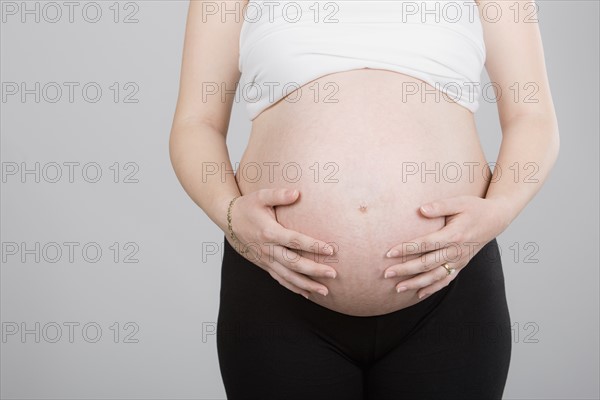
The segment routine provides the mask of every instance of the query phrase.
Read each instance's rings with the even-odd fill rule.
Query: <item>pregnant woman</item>
[[[534,2],[453,1],[248,1],[190,2],[185,40],[179,97],[170,140],[170,153],[175,172],[187,193],[225,233],[216,346],[227,399],[478,399],[501,399],[508,372],[511,350],[511,326],[497,236],[504,231],[539,190],[558,156],[558,128],[545,67]],[[493,172],[483,154],[473,116],[485,97],[497,103],[502,131],[502,144]],[[250,140],[235,173],[225,144],[233,102],[243,99],[252,127]],[[479,78],[485,65],[493,84],[481,88]]]

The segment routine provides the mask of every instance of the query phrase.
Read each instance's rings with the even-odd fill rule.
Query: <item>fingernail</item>
[[[405,291],[409,288],[402,286],[400,287],[398,287],[397,290],[398,293]]]
[[[387,271],[384,276],[384,278],[388,278],[396,276],[398,274],[394,271]]]
[[[421,299],[429,295],[430,294],[421,294],[417,297],[420,299]]]
[[[308,296],[309,295],[303,294],[301,295],[306,298],[308,300],[309,299]]]
[[[327,245],[327,246],[324,247],[324,251],[328,253],[329,255],[333,255],[333,251],[334,252],[332,247]]]
[[[326,291],[322,289],[318,289],[317,292],[324,296],[328,295],[327,294]]]
[[[335,272],[331,271],[329,271],[325,273],[326,276],[331,278],[335,278],[336,276]]]
[[[388,252],[386,256],[389,258],[391,257],[395,257],[399,255],[399,251],[397,250],[392,250]]]

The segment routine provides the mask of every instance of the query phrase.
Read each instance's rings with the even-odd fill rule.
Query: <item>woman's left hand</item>
[[[482,247],[501,233],[508,225],[508,219],[505,211],[506,205],[503,200],[487,199],[469,195],[448,198],[426,204],[421,207],[421,213],[428,218],[446,217],[445,226],[439,230],[393,247],[388,254],[395,250],[398,254],[392,254],[393,258],[399,258],[404,256],[421,254],[421,256],[389,267],[384,271],[384,279],[398,276],[417,275],[397,284],[395,289],[399,292],[407,290],[418,290],[417,294],[419,299],[432,294],[448,285],[468,263]],[[455,271],[449,274],[444,264]]]

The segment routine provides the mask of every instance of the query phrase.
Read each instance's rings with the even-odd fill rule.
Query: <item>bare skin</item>
[[[241,194],[232,208],[234,232],[249,252],[243,254],[288,289],[330,309],[356,316],[378,315],[402,309],[420,301],[419,294],[425,290],[431,293],[448,284],[456,275],[447,276],[438,253],[431,247],[402,252],[403,260],[385,257],[388,251],[410,241],[436,234],[438,242],[465,241],[460,231],[477,232],[470,239],[484,244],[505,229],[538,191],[558,153],[558,130],[546,76],[536,24],[484,23],[488,75],[506,92],[515,81],[538,83],[537,103],[514,102],[508,95],[497,101],[504,138],[497,163],[507,167],[516,161],[537,163],[537,184],[523,184],[506,178],[489,183],[489,170],[481,148],[472,112],[442,96],[442,100],[398,97],[404,84],[422,81],[391,71],[361,69],[319,77],[317,83],[335,83],[337,103],[315,102],[312,96],[302,96],[294,103],[283,100],[264,111],[253,122],[251,137],[236,174],[200,174],[209,164],[232,170],[225,142],[233,100],[221,101],[221,96],[203,99],[201,89],[205,82],[221,82],[232,89],[238,81],[239,34],[242,20],[202,19],[201,1],[190,3],[179,98],[169,145],[174,168],[186,192],[224,232],[228,232],[226,216],[230,199]],[[469,212],[428,216],[419,209],[424,204],[457,197],[455,208],[473,204]],[[298,196],[286,197],[282,189],[298,189]],[[385,279],[384,273],[395,268],[398,276]],[[327,257],[326,242],[332,245],[336,253]],[[469,257],[465,257],[451,266],[464,267]],[[460,179],[447,167],[459,165]],[[422,173],[434,169],[439,162],[439,175]],[[397,294],[397,290],[406,281],[407,290]],[[519,65],[510,62],[519,54]],[[326,277],[326,272],[335,272],[335,278]],[[292,169],[281,168],[295,162]],[[256,164],[261,178],[256,180]]]
[[[384,256],[390,247],[423,234],[439,230],[444,224],[444,218],[428,219],[419,214],[420,204],[440,198],[465,194],[484,197],[489,183],[484,179],[491,175],[477,136],[472,113],[458,104],[445,101],[422,102],[418,95],[411,101],[404,101],[397,95],[407,83],[421,84],[418,80],[399,73],[380,70],[354,70],[325,76],[315,82],[322,87],[329,82],[339,89],[336,95],[337,103],[320,104],[311,96],[303,96],[294,103],[283,101],[266,110],[254,120],[248,147],[241,159],[237,177],[240,191],[244,194],[267,188],[294,188],[300,190],[300,198],[294,204],[276,207],[277,220],[285,227],[332,243],[338,251],[335,256],[315,259],[336,269],[337,278],[313,278],[328,288],[327,296],[312,294],[309,299],[329,309],[352,315],[364,316],[388,313],[416,303],[418,299],[414,289],[398,294],[394,289],[400,279],[384,279],[383,270],[397,262]],[[238,208],[236,229],[241,230],[245,223]],[[238,235],[243,242],[253,240],[243,229]],[[261,166],[261,179],[257,179],[257,166]],[[436,162],[440,173],[425,173],[436,169]],[[475,167],[470,172],[467,162]],[[274,167],[269,175],[268,164]],[[461,167],[449,170],[448,165]]]

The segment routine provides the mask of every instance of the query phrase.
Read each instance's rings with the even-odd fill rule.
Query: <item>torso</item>
[[[445,218],[427,219],[420,214],[419,206],[427,202],[458,195],[485,196],[490,172],[477,135],[473,114],[459,104],[429,96],[423,101],[418,95],[402,99],[403,84],[409,82],[424,85],[418,79],[392,71],[361,69],[326,75],[300,88],[301,94],[296,102],[281,101],[262,112],[253,122],[252,133],[236,174],[241,193],[246,194],[264,188],[294,188],[300,190],[300,197],[293,205],[276,207],[277,221],[285,227],[334,244],[338,251],[333,257],[299,253],[338,270],[336,279],[312,278],[328,287],[329,295],[312,294],[308,300],[335,311],[356,316],[381,315],[413,305],[419,301],[414,290],[397,294],[395,284],[409,277],[384,279],[383,270],[403,260],[386,258],[385,254],[393,246],[443,228]],[[324,95],[332,92],[322,88],[332,82],[339,91],[333,96],[338,103],[325,102]],[[320,88],[318,99],[308,86]],[[255,180],[259,165],[262,176]]]

